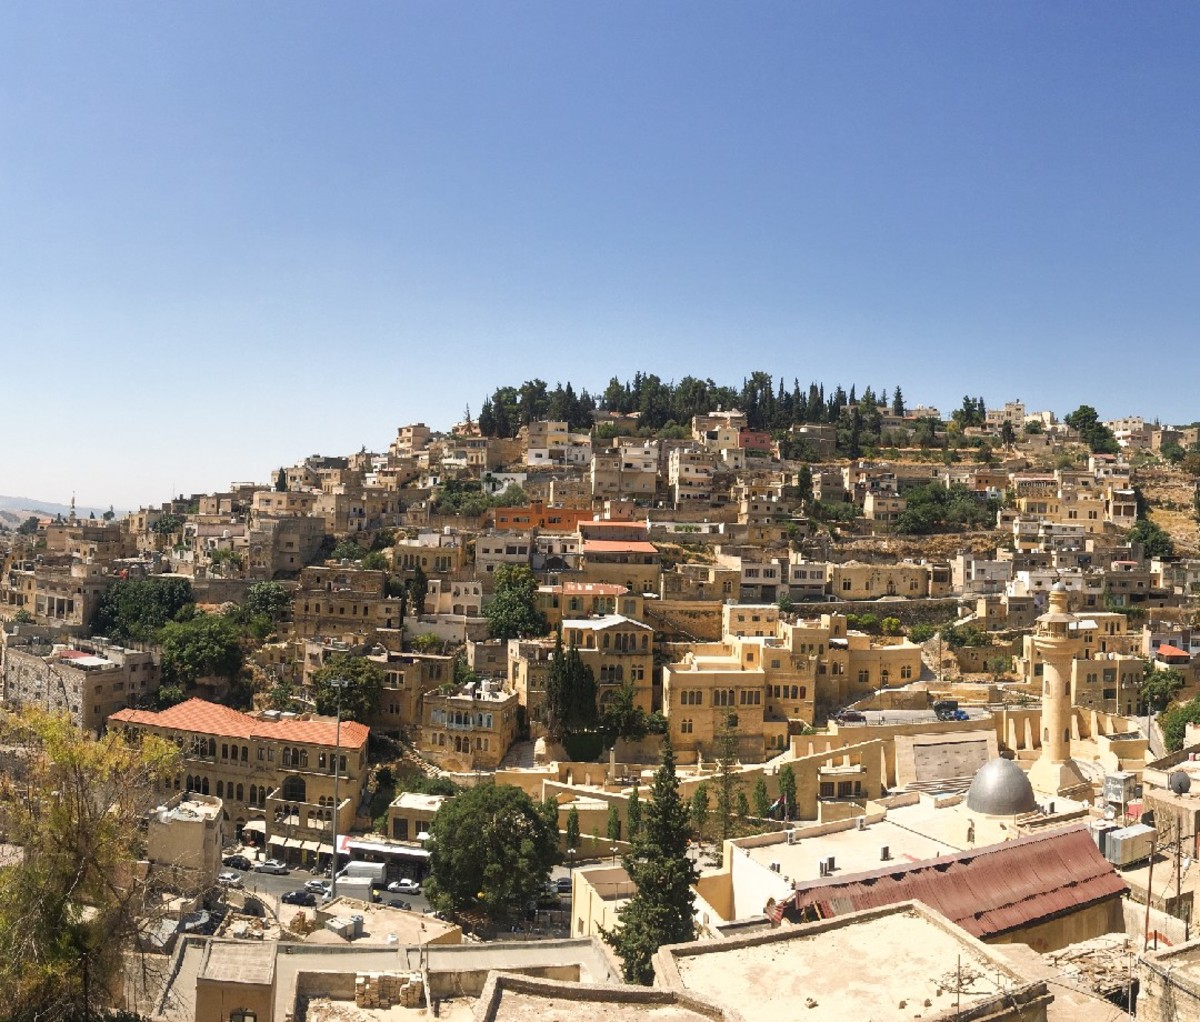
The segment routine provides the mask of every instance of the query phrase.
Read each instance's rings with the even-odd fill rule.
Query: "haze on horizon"
[[[1200,419],[1189,383],[1199,368],[1200,66],[1194,59],[1200,8],[1176,2],[1157,5],[916,2],[897,6],[783,2],[680,5],[626,0],[600,5],[403,5],[52,3],[0,7],[0,335],[9,425],[0,441],[0,493],[93,506],[136,506],[253,479],[309,454],[385,448],[404,421],[447,428],[495,388],[535,378],[601,391],[611,376],[709,377],[735,386],[753,370],[836,386],[902,387],[906,399],[952,410],[966,393],[1065,413],[1088,402],[1105,418],[1135,413],[1173,423]]]

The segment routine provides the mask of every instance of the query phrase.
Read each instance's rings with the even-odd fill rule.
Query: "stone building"
[[[222,798],[231,833],[255,843],[262,842],[271,852],[296,864],[313,864],[331,853],[330,839],[335,809],[335,777],[336,773],[338,831],[345,834],[354,820],[367,777],[367,726],[343,719],[339,727],[333,718],[266,711],[250,714],[193,698],[162,711],[122,710],[109,717],[109,726],[134,734],[150,733],[177,744],[182,755],[178,774],[162,787],[163,792],[193,791]]]
[[[108,715],[131,705],[140,705],[152,700],[160,685],[160,668],[150,652],[128,649],[101,639],[77,640],[68,645],[54,645],[39,639],[16,636],[8,639],[3,661],[2,686],[4,702],[9,707],[34,707],[50,712],[66,712],[76,726],[93,734],[99,734]]]

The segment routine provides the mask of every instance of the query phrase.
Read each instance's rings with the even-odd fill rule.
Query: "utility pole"
[[[335,731],[334,770],[334,786],[332,828],[331,880],[330,899],[337,899],[338,852],[338,814],[340,809],[339,796],[340,766],[340,733],[342,692],[349,685],[349,678],[335,678],[328,682],[337,689],[337,711]]]

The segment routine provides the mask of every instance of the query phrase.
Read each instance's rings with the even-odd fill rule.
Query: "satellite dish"
[[[1191,782],[1190,776],[1183,771],[1174,771],[1169,778],[1169,785],[1171,789],[1175,794],[1180,796],[1186,793],[1190,790]]]
[[[1105,807],[1104,816],[1106,820],[1114,820],[1116,813],[1114,807],[1110,806]]]

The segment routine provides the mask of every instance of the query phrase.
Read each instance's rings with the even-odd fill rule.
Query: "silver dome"
[[[998,758],[985,763],[975,774],[967,796],[967,806],[970,810],[992,816],[1011,816],[1036,811],[1037,805],[1032,787],[1024,771],[1014,761]]]

